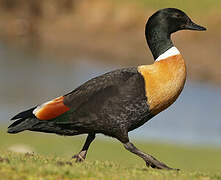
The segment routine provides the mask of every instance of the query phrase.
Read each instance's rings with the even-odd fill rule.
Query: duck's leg
[[[150,155],[143,152],[138,149],[128,140],[128,142],[124,143],[123,143],[125,148],[131,152],[137,155],[143,159],[146,163],[147,166],[149,167],[149,166],[153,168],[159,169],[174,170],[180,170],[178,169],[174,169],[169,167],[165,164],[157,160],[157,159]]]
[[[90,145],[95,138],[95,133],[91,133],[89,134],[88,135],[86,141],[81,151],[77,154],[72,157],[73,158],[77,159],[76,160],[76,162],[83,162],[85,160],[86,156],[88,150]]]

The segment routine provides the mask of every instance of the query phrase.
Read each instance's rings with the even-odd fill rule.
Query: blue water
[[[91,78],[99,75],[103,73],[120,67],[105,63],[90,60],[81,59],[77,61],[70,59],[54,59],[49,57],[37,55],[24,55],[27,53],[15,52],[0,45],[0,82],[1,86],[0,91],[0,122],[5,125],[9,125],[9,119],[18,112],[26,109],[32,106],[46,101],[64,94],[72,90],[84,82]],[[221,146],[221,120],[220,116],[221,108],[221,87],[212,87],[206,84],[192,83],[188,81],[181,95],[175,103],[169,108],[155,117],[143,126],[130,133],[130,137],[134,139],[159,141],[184,144],[207,144]]]

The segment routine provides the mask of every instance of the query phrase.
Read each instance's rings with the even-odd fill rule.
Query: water
[[[120,68],[106,63],[99,63],[95,61],[89,61],[82,59],[78,61],[68,60],[64,59],[64,61],[56,61],[52,58],[48,58],[35,55],[25,55],[19,52],[12,51],[0,45],[0,52],[1,56],[0,63],[0,82],[1,86],[0,91],[0,122],[3,124],[9,125],[9,119],[18,112],[51,99],[67,93],[75,88],[79,85],[91,78],[102,74],[113,69]],[[161,113],[143,126],[129,134],[132,139],[164,141],[185,144],[207,144],[221,146],[221,122],[220,118],[221,102],[221,88],[215,88],[205,84],[187,83],[179,99],[167,110]]]

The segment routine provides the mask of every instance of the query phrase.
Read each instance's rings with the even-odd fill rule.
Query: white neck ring
[[[172,47],[158,57],[155,61],[159,61],[167,58],[173,56],[180,54],[179,50],[175,47],[174,46]]]

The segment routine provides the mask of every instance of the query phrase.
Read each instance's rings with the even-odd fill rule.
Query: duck
[[[128,133],[129,132],[141,126],[174,103],[183,89],[186,78],[186,67],[185,62],[180,52],[174,45],[171,39],[171,34],[181,30],[186,30],[205,31],[206,28],[193,22],[187,14],[181,10],[176,8],[166,8],[156,11],[147,21],[145,31],[146,40],[154,59],[154,63],[147,65],[140,65],[136,67],[128,67],[112,71],[91,79],[71,92],[47,102],[33,107],[16,115],[10,120],[15,120],[8,128],[8,133],[15,134],[25,130],[56,134],[66,136],[73,136],[83,134],[87,134],[86,140],[80,152],[72,157],[78,162],[83,162],[86,158],[89,147],[94,140],[97,134],[103,134],[115,138],[121,142],[126,150],[138,156],[145,161],[147,167],[170,170],[176,169],[170,167],[149,154],[144,152],[139,149],[129,140]]]

